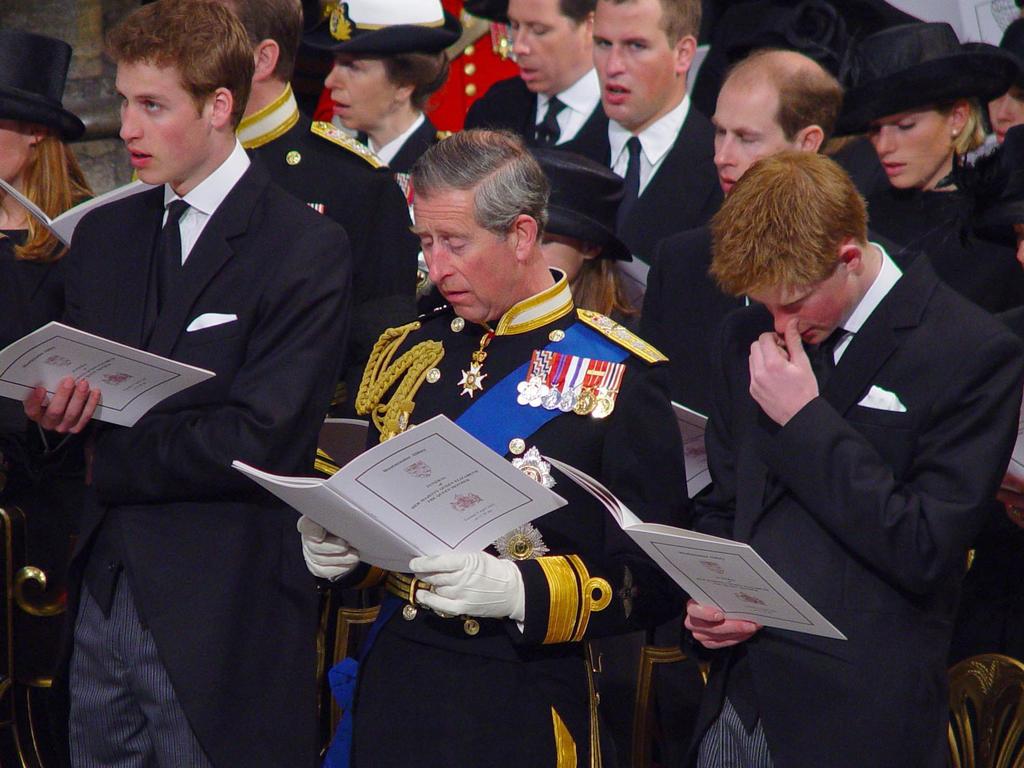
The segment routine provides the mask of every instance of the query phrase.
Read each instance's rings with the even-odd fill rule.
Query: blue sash
[[[563,413],[559,409],[550,410],[540,407],[526,407],[517,403],[517,385],[526,379],[531,361],[527,361],[486,390],[455,422],[501,456],[507,454],[509,441],[515,437],[526,439],[551,420]],[[549,343],[544,349],[577,356],[617,362],[624,360],[629,354],[627,350],[581,322],[576,322],[566,330],[563,341]]]

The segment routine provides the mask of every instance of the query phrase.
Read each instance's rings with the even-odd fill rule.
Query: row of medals
[[[562,390],[548,386],[540,376],[534,375],[517,385],[517,404],[535,407],[542,407],[548,410],[559,410],[565,413],[572,411],[579,415],[592,415],[597,418],[605,418],[613,411],[616,393],[603,387],[587,387],[579,386]]]

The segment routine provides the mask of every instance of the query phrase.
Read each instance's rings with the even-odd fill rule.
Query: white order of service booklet
[[[44,385],[52,397],[61,381],[68,377],[88,381],[91,387],[100,390],[101,399],[92,419],[124,426],[132,426],[157,403],[191,386],[214,376],[214,372],[172,360],[52,321],[0,350],[0,396],[21,400],[37,386]]]
[[[544,458],[597,498],[629,536],[681,587],[694,599],[703,604],[716,606],[730,619],[741,619],[767,626],[844,640],[845,636],[791,587],[747,544],[676,527],[643,522],[603,485],[577,468],[549,457]]]
[[[359,551],[361,560],[388,570],[407,571],[410,560],[417,556],[461,552],[477,552],[514,529],[566,504],[564,499],[531,478],[444,416],[438,415],[360,454],[328,479],[274,475],[237,460],[232,465],[298,511],[349,542]]]

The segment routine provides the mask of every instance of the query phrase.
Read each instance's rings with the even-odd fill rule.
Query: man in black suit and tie
[[[903,273],[882,247],[867,241],[865,206],[848,176],[831,160],[815,153],[785,152],[756,162],[735,186],[714,220],[713,275],[728,293],[749,295],[757,304],[731,313],[723,323],[713,371],[714,399],[706,440],[714,485],[695,504],[697,529],[747,542],[785,579],[848,638],[828,639],[724,618],[717,607],[688,603],[686,626],[699,643],[716,650],[698,729],[698,766],[945,766],[948,760],[945,661],[967,553],[1007,464],[1015,435],[1024,363],[1020,342],[1006,327],[940,282],[923,256],[910,262]]]
[[[687,92],[687,75],[695,53],[701,10],[700,0],[598,0],[594,23],[594,60],[601,87],[601,99],[609,121],[610,167],[625,179],[624,197],[619,210],[616,233],[645,264],[650,264],[656,243],[666,236],[707,223],[722,201],[713,163],[713,130],[707,118],[691,107]],[[647,274],[636,275],[643,283]]]
[[[161,186],[97,209],[79,223],[67,260],[67,323],[90,332],[215,372],[217,376],[162,402],[130,428],[88,423],[101,392],[67,378],[51,397],[40,387],[25,400],[26,414],[46,429],[87,433],[88,487],[69,575],[69,618],[74,631],[65,674],[69,697],[70,756],[73,766],[313,766],[317,753],[315,653],[318,596],[301,560],[295,513],[257,489],[230,466],[235,458],[278,472],[301,475],[311,468],[318,431],[335,381],[348,324],[351,264],[347,238],[339,226],[273,185],[259,162],[251,162],[234,134],[249,92],[254,57],[246,33],[231,11],[210,0],[160,0],[132,12],[108,37],[107,48],[118,66],[116,84],[121,97],[122,137],[141,180]]]
[[[817,152],[832,131],[842,103],[842,87],[823,67],[811,59],[794,51],[769,50],[756,52],[731,68],[720,91],[712,120],[715,130],[715,164],[721,189],[726,196],[734,184],[757,159],[785,150]],[[709,377],[712,345],[719,322],[733,309],[744,304],[744,298],[725,295],[707,272],[711,262],[711,232],[707,224],[666,238],[657,245],[648,278],[641,320],[642,333],[668,355],[672,374],[671,392],[673,400],[706,415],[712,399]]]
[[[551,146],[575,152],[601,163],[607,163],[608,148],[607,119],[601,106],[600,90],[592,56],[592,35],[595,0],[509,0],[507,13],[514,40],[513,50],[521,75],[494,84],[468,111],[465,128],[507,129],[519,134],[531,146]]]

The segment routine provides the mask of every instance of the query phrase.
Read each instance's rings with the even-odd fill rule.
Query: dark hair
[[[443,86],[447,79],[449,71],[448,56],[444,51],[436,53],[406,52],[382,57],[386,74],[390,82],[398,86],[414,86],[411,98],[412,106],[422,111],[430,97]]]
[[[145,63],[160,67],[173,67],[178,71],[182,86],[189,93],[198,110],[218,88],[224,87],[233,94],[232,122],[236,127],[241,120],[250,93],[254,67],[252,47],[241,23],[233,12],[220,3],[212,0],[158,0],[135,10],[107,35],[106,48],[109,56],[117,63]]]
[[[289,81],[293,74],[303,26],[302,6],[300,0],[223,0],[236,14],[243,25],[253,47],[263,40],[273,40],[279,47],[279,57],[274,72],[275,77],[283,81]]]
[[[562,15],[574,21],[577,25],[585,21],[590,14],[594,13],[597,4],[597,0],[559,0],[559,10]]]

